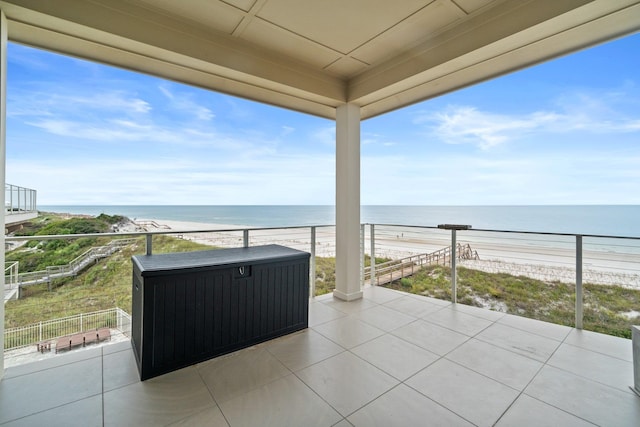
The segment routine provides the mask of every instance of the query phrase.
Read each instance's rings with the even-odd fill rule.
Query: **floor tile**
[[[490,343],[502,348],[542,362],[546,362],[560,345],[558,341],[518,329],[503,325],[499,323],[495,323],[475,336],[478,339]]]
[[[516,401],[503,416],[496,425],[496,427],[510,427],[514,426],[523,427],[539,427],[542,425],[564,427],[593,427],[593,424],[552,406],[533,398],[523,394]]]
[[[178,421],[216,405],[196,368],[192,366],[150,379],[143,382],[139,382],[104,393],[104,426],[143,425],[164,425]]]
[[[354,316],[347,316],[315,327],[312,329],[347,349],[354,347],[379,336],[385,332],[368,324],[360,320]]]
[[[573,329],[567,337],[564,342],[568,344],[614,357],[631,362],[633,361],[632,346],[632,341],[629,339],[611,336],[585,330]]]
[[[440,325],[441,326],[469,336],[473,336],[490,326],[493,322],[458,311],[447,308],[431,313],[423,317],[423,320]]]
[[[459,311],[471,315],[485,319],[485,320],[496,321],[505,316],[507,314],[500,312],[484,308],[472,306],[460,303],[450,305],[452,310]]]
[[[439,403],[477,426],[492,426],[502,415],[517,397],[519,392],[511,388],[445,359],[441,359],[409,379],[404,383]]]
[[[334,297],[333,299],[324,302],[322,303],[332,308],[342,312],[346,314],[353,314],[372,307],[379,305],[372,301],[365,299],[360,299],[352,301],[344,301]]]
[[[297,376],[341,414],[347,416],[392,388],[400,382],[365,361],[348,352],[345,352],[307,368],[297,372]]]
[[[377,306],[360,312],[354,315],[369,324],[387,332],[391,331],[416,320],[415,317],[404,314],[392,309],[382,306]]]
[[[363,290],[363,297],[368,300],[370,300],[378,304],[383,304],[392,300],[400,298],[404,296],[404,294],[391,289],[386,288],[381,286],[366,286]]]
[[[640,418],[640,398],[631,393],[627,393],[550,366],[545,366],[532,382],[525,390],[526,394],[601,426],[638,427]]]
[[[109,354],[122,351],[131,350],[132,346],[131,340],[124,340],[126,341],[122,341],[107,345],[104,345],[102,348],[103,355]]]
[[[633,363],[595,352],[566,344],[562,344],[547,363],[550,365],[619,389],[619,390],[632,393],[628,386],[634,383]]]
[[[204,426],[211,427],[227,427],[229,426],[219,407],[215,406],[216,407],[210,407],[200,412],[194,414],[169,425],[171,427],[200,427]]]
[[[248,348],[198,364],[197,368],[218,404],[235,397],[274,380],[289,374],[290,372],[284,365],[268,352],[264,345]]]
[[[347,314],[343,312],[337,310],[325,304],[318,302],[311,302],[309,305],[309,321],[308,323],[309,327],[316,326],[323,323],[343,317],[347,316]]]
[[[428,322],[422,320],[418,320],[399,328],[390,333],[420,347],[442,356],[446,354],[470,338],[467,336]]]
[[[27,374],[31,374],[36,372],[71,364],[80,361],[82,361],[94,358],[99,358],[102,354],[102,348],[81,348],[65,353],[57,354],[52,357],[38,361],[10,367],[6,369],[3,379],[12,378]]]
[[[322,335],[310,329],[306,329],[295,334],[288,335],[266,343],[265,348],[281,362],[285,366],[292,371],[296,371],[335,355],[345,350],[345,349]]]
[[[518,390],[523,390],[541,368],[543,363],[481,341],[475,339],[471,339],[447,355],[446,358],[477,372]]]
[[[311,427],[315,426],[322,427],[330,426],[340,421],[342,417],[297,377],[291,374],[220,404],[223,413],[233,427],[252,427],[256,426],[267,427],[306,426]]]
[[[405,296],[405,297],[393,300],[387,303],[383,304],[384,306],[395,310],[413,317],[420,318],[430,313],[443,309],[443,306],[431,303],[425,300]]]
[[[103,425],[102,406],[102,395],[98,395],[77,401],[13,421],[3,425],[3,427],[30,427],[34,426],[61,427],[99,427]]]
[[[356,347],[351,350],[353,353],[401,381],[406,379],[437,360],[439,356],[395,336],[387,334]]]
[[[416,294],[408,294],[408,296],[412,297],[421,301],[429,302],[429,303],[437,305],[444,307],[452,305],[451,301],[437,298],[434,298],[422,295]]]
[[[473,426],[473,425],[452,412],[401,383],[400,385],[386,393],[348,417],[349,421],[356,427],[364,427],[413,426],[427,425],[432,426]]]
[[[72,363],[11,378],[5,378],[0,381],[0,423],[5,422],[97,395],[102,392],[102,360],[98,357]]]
[[[497,321],[498,323],[522,330],[548,338],[560,341],[564,340],[571,331],[571,327],[546,322],[515,315],[506,315]]]
[[[140,378],[133,350],[129,350],[108,354],[103,357],[103,390],[108,391],[140,381]]]

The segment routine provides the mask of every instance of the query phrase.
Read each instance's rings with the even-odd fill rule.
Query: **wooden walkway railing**
[[[74,276],[91,264],[100,259],[107,257],[111,255],[125,246],[135,242],[136,238],[114,239],[105,246],[95,247],[90,249],[70,262],[69,264],[57,266],[51,266],[42,271],[19,273],[9,283],[5,278],[5,288],[13,289],[43,283],[51,283],[52,280],[65,277]]]
[[[375,265],[375,285],[382,285],[413,275],[424,266],[436,264],[437,265],[450,265],[451,261],[451,247],[449,246],[434,252],[410,256],[399,260],[394,260]],[[472,249],[469,244],[462,244],[458,243],[456,246],[456,256],[458,260],[479,260],[479,256],[476,250]],[[371,283],[371,267],[365,267],[365,281]]]

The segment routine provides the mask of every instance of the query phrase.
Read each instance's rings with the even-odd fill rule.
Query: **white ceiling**
[[[640,0],[179,0],[3,0],[0,5],[8,20],[8,32],[10,40],[85,58],[329,118],[335,117],[335,107],[347,101],[360,105],[363,118],[371,117],[610,39],[640,30]]]

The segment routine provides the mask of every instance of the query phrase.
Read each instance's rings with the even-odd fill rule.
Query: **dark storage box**
[[[132,343],[141,380],[146,379],[308,327],[309,269],[309,253],[277,245],[251,247],[151,255],[133,256]]]

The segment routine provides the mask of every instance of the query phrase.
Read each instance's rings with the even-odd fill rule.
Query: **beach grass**
[[[123,248],[118,252],[88,268],[77,276],[54,281],[52,291],[48,290],[48,284],[35,285],[23,288],[22,297],[17,300],[8,301],[5,306],[5,327],[10,328],[63,317],[117,307],[131,313],[132,280],[131,282],[132,268],[131,256],[145,253],[145,239],[141,237],[134,243]],[[210,246],[168,236],[158,235],[153,238],[154,253],[180,252],[213,249]]]
[[[488,273],[458,266],[457,275],[457,299],[459,303],[476,306],[567,326],[575,327],[575,285],[554,281],[543,281],[523,276],[516,276],[504,273]],[[627,338],[631,338],[631,325],[640,323],[640,313],[634,312],[640,305],[640,291],[619,286],[584,284],[584,294],[583,325],[584,329]],[[423,267],[417,274],[393,282],[385,286],[395,289],[445,300],[451,300],[450,267],[438,265]]]

